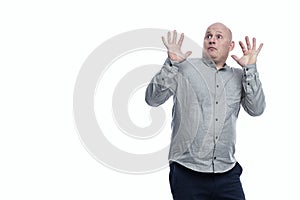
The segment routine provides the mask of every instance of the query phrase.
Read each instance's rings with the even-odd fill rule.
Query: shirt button
[[[218,139],[218,136],[214,137],[217,139]]]
[[[246,68],[246,72],[247,71],[250,69]]]
[[[218,104],[218,101],[216,101],[216,104]]]
[[[217,121],[218,121],[218,118],[214,119]]]
[[[220,85],[216,85],[217,89],[219,86]]]
[[[214,157],[214,160],[216,160],[216,157]]]

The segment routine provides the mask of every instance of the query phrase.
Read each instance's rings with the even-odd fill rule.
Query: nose
[[[215,36],[211,36],[209,39],[209,45],[216,44],[215,39],[216,41],[216,37]]]

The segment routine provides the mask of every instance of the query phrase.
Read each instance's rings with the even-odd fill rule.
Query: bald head
[[[225,25],[223,23],[217,22],[212,24],[207,28],[206,33],[212,30],[218,30],[222,32],[226,35],[227,35],[230,42],[232,39],[232,33],[230,29]]]

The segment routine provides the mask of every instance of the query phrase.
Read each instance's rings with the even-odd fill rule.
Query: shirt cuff
[[[172,73],[177,73],[178,71],[178,66],[179,62],[173,61],[168,58],[167,59],[164,65],[165,69],[168,69],[166,70]]]
[[[256,66],[256,64],[250,64],[252,65],[248,65],[243,68],[243,84],[245,88],[246,91],[253,91],[257,89],[258,82],[259,76]]]
[[[250,64],[252,65],[248,65],[243,68],[244,74],[244,76],[247,76],[252,74],[256,74],[257,72],[256,64]]]

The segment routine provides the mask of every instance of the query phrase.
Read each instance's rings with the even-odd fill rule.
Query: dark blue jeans
[[[170,164],[170,171],[169,178],[172,195],[174,200],[245,200],[245,197],[240,179],[240,175],[242,174],[242,168],[238,162],[232,169],[227,172],[223,173],[203,173],[194,171],[183,166],[175,162]]]

